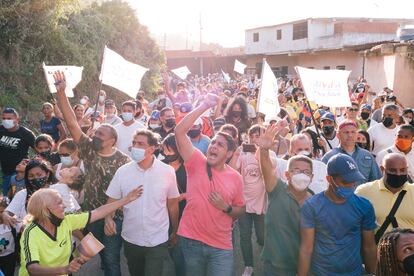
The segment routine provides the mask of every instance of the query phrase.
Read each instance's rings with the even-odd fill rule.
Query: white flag
[[[170,71],[172,72],[176,75],[183,80],[185,80],[190,73],[191,75],[191,71],[190,71],[187,66],[182,66],[184,67],[180,67],[172,70]]]
[[[51,93],[56,93],[57,91],[54,82],[55,82],[53,76],[54,72],[59,71],[64,72],[67,86],[66,85],[65,93],[67,97],[73,97],[74,95],[73,90],[82,79],[82,75],[83,67],[71,66],[46,66],[44,61],[42,65],[44,72],[48,87]]]
[[[226,73],[221,69],[224,80],[228,83],[230,82],[230,78],[229,74]]]
[[[299,75],[307,98],[308,100],[317,104],[329,107],[344,107],[351,106],[351,103],[348,90],[348,79],[351,71],[339,70],[322,70],[310,69],[297,66],[295,68]]]
[[[258,97],[257,107],[257,111],[266,115],[265,119],[273,118],[277,117],[280,111],[280,107],[278,99],[278,83],[276,78],[273,72],[268,64],[264,58],[263,63],[263,67],[261,81],[261,85]]]
[[[244,71],[247,66],[236,59],[235,58],[234,71],[240,74],[244,74]]]
[[[137,93],[141,86],[141,81],[143,76],[149,69],[133,63],[126,60],[120,55],[114,51],[105,46],[104,55],[99,79],[103,82],[102,83],[113,87],[125,93],[129,96],[135,98]]]

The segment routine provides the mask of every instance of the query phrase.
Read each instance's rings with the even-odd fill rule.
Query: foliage
[[[139,23],[134,11],[127,3],[120,1],[107,1],[100,4],[94,2],[83,7],[78,0],[0,0],[0,107],[13,106],[19,109],[21,113],[34,118],[38,116],[41,104],[50,97],[44,77],[41,65],[43,61],[48,65],[71,65],[84,66],[83,79],[75,91],[75,101],[83,95],[87,95],[92,99],[96,99],[96,93],[99,88],[99,75],[104,45],[114,50],[130,61],[151,69],[142,80],[142,89],[153,94],[158,88],[159,70],[165,61],[163,55],[154,41],[150,38],[147,28]],[[127,99],[127,96],[112,88],[105,86],[103,88],[111,98],[119,102]]]

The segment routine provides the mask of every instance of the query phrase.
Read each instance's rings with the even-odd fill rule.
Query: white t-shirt
[[[53,185],[51,185],[50,188],[57,190],[62,197],[64,205],[65,205],[65,213],[74,213],[80,210],[81,209],[77,201],[74,196],[73,197],[72,191],[68,186],[67,184],[59,183]]]
[[[326,179],[327,173],[327,166],[323,162],[316,160],[312,160],[313,166],[313,178],[311,183],[308,188],[316,194],[326,190],[329,184]],[[280,179],[287,183],[288,183],[287,179],[285,175],[285,171],[287,171],[287,167],[288,161],[280,158],[276,158],[274,153],[272,151],[270,154],[272,162],[276,165],[277,174]]]
[[[386,128],[382,123],[380,123],[373,126],[368,129],[368,132],[370,136],[372,147],[372,152],[375,156],[381,151],[393,145],[396,137],[398,133],[399,129],[397,126],[393,129]]]
[[[0,224],[0,257],[3,257],[11,254],[16,251],[15,250],[15,242],[16,242],[14,238],[10,227],[3,224]],[[19,233],[21,229],[22,224],[18,223],[16,226],[16,232]]]
[[[118,138],[116,146],[120,151],[129,156],[130,156],[130,152],[128,148],[132,146],[133,134],[134,134],[136,130],[141,129],[146,127],[138,121],[134,121],[134,123],[128,126],[126,126],[122,123],[119,124],[114,126],[118,134]]]
[[[413,181],[414,179],[414,152],[413,148],[408,154],[406,154],[402,152],[394,145],[390,147],[379,152],[376,157],[376,161],[379,167],[380,166],[382,165],[382,161],[386,155],[392,152],[393,153],[399,153],[405,156],[408,166],[408,174]]]
[[[175,172],[172,167],[154,158],[152,166],[146,170],[141,169],[134,160],[120,167],[116,172],[106,192],[107,196],[116,199],[120,199],[126,196],[132,190],[141,185],[143,186],[143,193],[140,198],[124,206],[123,209],[124,216],[121,236],[128,242],[140,246],[153,247],[168,241],[169,218],[167,204],[167,199],[178,198],[180,196],[177,185]]]
[[[104,121],[104,123],[110,124],[110,125],[114,126],[118,124],[122,123],[122,119],[118,116],[114,114],[112,117],[109,117],[105,116]]]

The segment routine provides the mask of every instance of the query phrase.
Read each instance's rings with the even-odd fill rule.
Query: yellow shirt
[[[57,227],[56,234],[54,237],[47,232],[44,228],[35,222],[31,223],[24,229],[20,243],[21,247],[21,264],[19,272],[19,276],[24,276],[29,275],[27,268],[28,265],[35,263],[45,267],[60,267],[68,265],[71,252],[72,240],[72,231],[84,228],[88,223],[90,219],[90,213],[83,213],[79,214],[74,214],[66,215],[60,226]]]
[[[381,226],[389,213],[397,198],[400,192],[394,194],[385,187],[383,180],[383,178],[358,186],[355,193],[368,199],[372,204],[374,208],[377,221],[378,228]],[[395,215],[399,228],[407,228],[414,229],[414,185],[407,182],[403,185],[402,189],[407,191]],[[387,231],[393,229],[391,224],[387,227]]]

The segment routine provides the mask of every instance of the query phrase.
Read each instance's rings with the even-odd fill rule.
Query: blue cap
[[[361,109],[366,109],[370,111],[372,110],[371,105],[367,104],[362,104],[364,105],[361,105],[360,109],[363,110]]]
[[[328,175],[333,176],[341,176],[345,183],[352,183],[362,181],[366,179],[360,172],[356,163],[353,158],[346,154],[338,153],[330,158],[327,164],[327,169]]]
[[[153,110],[155,111],[152,111],[150,118],[150,119],[155,120],[159,120],[160,116],[160,112],[157,110]]]
[[[334,122],[335,121],[335,117],[332,113],[328,112],[324,113],[326,114],[323,114],[320,120],[320,121],[327,120]]]

